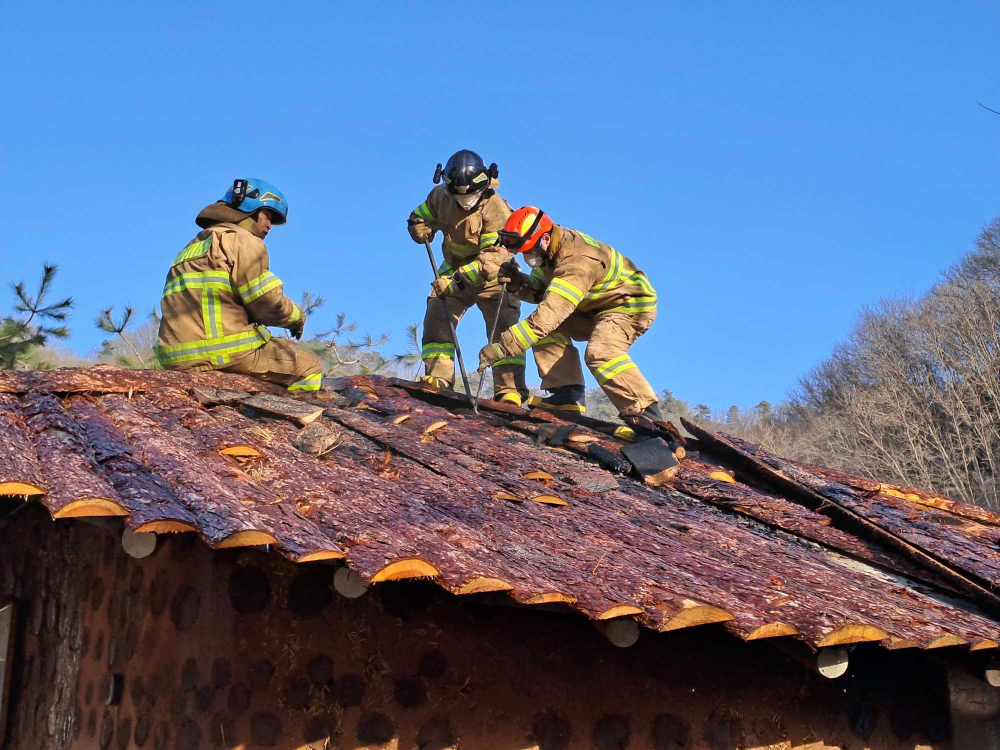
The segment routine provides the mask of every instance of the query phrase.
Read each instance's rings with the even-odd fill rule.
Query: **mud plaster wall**
[[[663,634],[645,633],[631,649],[615,649],[588,622],[565,615],[492,606],[450,596],[428,583],[386,583],[351,601],[332,590],[333,566],[291,564],[276,554],[257,550],[211,551],[193,535],[161,536],[155,553],[142,561],[127,557],[120,544],[120,532],[71,521],[52,522],[39,506],[27,506],[0,524],[0,597],[13,595],[22,603],[7,748],[14,750],[125,748],[196,750],[203,748],[504,748],[692,749],[949,748],[949,726],[943,676],[916,654],[869,648],[856,651],[851,674],[835,682],[817,678],[764,643],[745,644],[710,626]]]

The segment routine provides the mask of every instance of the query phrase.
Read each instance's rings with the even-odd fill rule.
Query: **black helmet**
[[[498,166],[494,163],[487,168],[482,158],[474,151],[462,149],[451,156],[444,168],[438,163],[434,178],[434,183],[438,184],[443,176],[447,192],[453,195],[466,195],[483,191],[490,185],[490,180],[498,178]]]

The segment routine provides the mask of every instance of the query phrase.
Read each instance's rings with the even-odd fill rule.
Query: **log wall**
[[[81,520],[52,522],[39,504],[27,504],[0,522],[0,597],[15,596],[21,604],[7,750],[199,749],[444,748],[526,749],[783,750],[953,748],[945,670],[915,650],[892,652],[867,643],[855,647],[848,675],[835,681],[824,680],[764,641],[741,642],[714,624],[661,634],[644,629],[635,647],[616,649],[583,617],[538,609],[497,606],[497,594],[456,597],[429,583],[408,581],[378,584],[356,599],[345,599],[333,589],[334,564],[294,564],[272,550],[211,550],[192,534],[160,535],[153,555],[137,561],[123,552],[120,528],[99,528]]]

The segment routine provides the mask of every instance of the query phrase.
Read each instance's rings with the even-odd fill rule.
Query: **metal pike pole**
[[[478,415],[478,407],[476,397],[472,394],[470,385],[459,342],[455,325],[452,320],[446,298],[440,297],[445,315],[448,320],[452,335],[456,353],[464,386],[472,408],[473,412]],[[427,250],[429,261],[436,279],[439,278],[438,269],[434,259],[433,251],[429,242],[423,241]]]
[[[498,305],[489,335],[488,344],[494,343],[494,339],[496,332],[502,307],[507,289],[507,283],[503,282],[501,290],[501,293]],[[476,398],[477,403],[481,397],[486,380],[484,371],[481,377],[477,391]]]

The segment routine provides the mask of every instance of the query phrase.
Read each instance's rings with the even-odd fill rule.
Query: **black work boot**
[[[528,406],[542,408],[557,411],[568,411],[582,414],[586,412],[585,393],[585,387],[581,385],[570,385],[556,388],[549,391],[550,395],[545,397],[531,396],[528,401]]]
[[[679,460],[686,455],[683,445],[683,438],[674,426],[665,420],[657,402],[647,407],[640,414],[626,415],[620,415],[621,419],[638,434],[645,435],[655,435],[666,437],[671,450]]]

